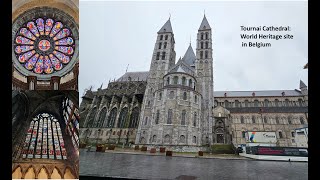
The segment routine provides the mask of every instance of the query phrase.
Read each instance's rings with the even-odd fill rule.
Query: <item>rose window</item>
[[[28,22],[23,25],[17,32],[14,42],[14,48],[15,54],[19,62],[28,70],[38,74],[50,74],[56,72],[60,70],[69,63],[73,56],[75,50],[75,46],[74,39],[72,36],[71,30],[67,27],[60,21],[56,21],[50,18],[39,18]]]

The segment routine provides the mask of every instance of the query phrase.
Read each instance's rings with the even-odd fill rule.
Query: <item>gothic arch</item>
[[[96,114],[97,108],[98,107],[93,107],[91,110],[89,115],[87,121],[86,127],[92,127],[93,125],[94,119]]]
[[[104,123],[107,112],[107,108],[106,107],[102,108],[102,109],[99,114],[99,118],[95,126],[96,127],[102,127]]]
[[[115,119],[116,121],[117,112],[117,108],[115,107],[113,107],[109,114],[108,120],[107,123],[107,127],[114,127]]]
[[[129,128],[137,128],[138,124],[139,116],[139,109],[136,105],[136,107],[134,107],[131,113],[130,119]]]
[[[23,175],[22,167],[19,165],[18,165],[13,169],[12,174],[12,179],[21,179]]]
[[[49,179],[50,175],[50,174],[47,168],[43,165],[42,164],[41,168],[39,168],[36,174],[36,177],[39,179]],[[43,169],[45,174],[42,174],[42,171]],[[43,177],[42,175],[46,175],[46,177]],[[39,175],[40,175],[42,176],[40,178]]]
[[[125,126],[126,121],[128,112],[128,107],[123,107],[119,115],[117,127],[120,128],[124,128]]]
[[[63,178],[66,179],[75,179],[76,176],[75,175],[72,169],[73,168],[70,168],[69,166],[64,169],[64,174]]]
[[[63,175],[59,168],[55,166],[52,171],[51,176],[50,174],[51,179],[62,179]],[[56,176],[58,175],[61,177]]]

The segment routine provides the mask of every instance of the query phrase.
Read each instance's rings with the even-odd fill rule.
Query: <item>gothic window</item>
[[[150,101],[148,101],[147,106],[150,107]]]
[[[117,108],[113,108],[110,113],[109,115],[107,127],[112,127],[110,128],[114,127],[114,125],[116,118],[117,112]]]
[[[292,117],[290,115],[288,118],[288,124],[292,124]]]
[[[193,136],[193,141],[191,142],[196,143],[196,136]]]
[[[295,132],[291,132],[291,136],[294,137],[295,137]]]
[[[51,74],[61,70],[68,65],[74,55],[75,49],[75,41],[70,29],[64,24],[57,20],[45,17],[40,17],[38,18],[27,22],[19,29],[15,35],[14,48],[14,52],[17,59],[20,64],[27,70],[33,72],[37,74]]]
[[[249,101],[247,100],[244,101],[245,107],[249,107]]]
[[[197,114],[198,113],[194,112],[193,124],[194,128],[196,126],[197,118]]]
[[[189,87],[192,87],[192,81],[193,80],[189,79]]]
[[[209,47],[209,43],[207,42],[209,41],[205,42],[205,46],[207,50]]]
[[[226,99],[225,101],[224,104],[225,102],[225,107],[228,108],[229,107],[229,103]]]
[[[173,99],[174,97],[174,91],[170,91],[169,96],[170,99]]]
[[[167,85],[171,84],[170,83],[170,77],[167,77]]]
[[[164,143],[168,144],[169,142],[170,144],[170,135],[166,134],[168,135],[165,135],[164,139]]]
[[[194,98],[194,103],[197,103],[197,95],[195,95]]]
[[[181,119],[181,125],[185,125],[186,123],[185,119],[186,121],[186,110],[182,110]]]
[[[32,120],[30,124],[22,150],[22,158],[32,158],[53,159],[67,159],[67,155],[63,138],[60,125],[57,119],[53,115],[46,113],[42,113],[35,116]]]
[[[145,117],[144,125],[146,126],[148,123],[148,117]]]
[[[165,50],[167,46],[167,42],[164,42],[164,48]]]
[[[254,107],[259,107],[259,101],[258,100],[254,100]]]
[[[279,119],[278,115],[277,117],[276,115],[276,124],[280,124]]]
[[[299,106],[302,107],[303,105],[302,99],[298,99]]]
[[[167,124],[172,124],[172,109],[169,109],[168,111]]]
[[[180,143],[185,143],[185,137],[186,136],[182,135],[180,137]]]
[[[71,136],[72,143],[75,149],[78,150],[79,144],[79,121],[80,117],[79,115],[79,111],[74,104],[70,99],[66,97],[63,102],[62,105],[63,111],[63,115],[67,129],[68,134]]]
[[[152,142],[155,143],[156,141],[156,135],[153,135]]]
[[[208,51],[205,51],[205,59],[209,58],[208,57]]]
[[[201,42],[200,45],[201,45],[201,49],[203,49],[203,42]]]
[[[277,99],[275,99],[275,107],[279,107],[279,100]]]
[[[281,131],[279,131],[278,134],[279,134],[279,138],[283,138],[283,135]]]
[[[161,49],[162,43],[160,41],[158,49]]]
[[[183,100],[187,100],[187,93],[185,91],[183,94]]]
[[[160,52],[157,52],[156,59],[157,60],[159,60],[160,56]]]
[[[178,76],[174,76],[174,84],[178,84]]]
[[[139,108],[137,107],[135,107],[132,111],[131,115],[130,120],[129,128],[137,128],[138,126],[139,112]]]
[[[215,106],[218,106],[218,101],[215,100],[214,103]]]
[[[165,35],[165,40],[168,40],[168,35]]]
[[[164,39],[163,38],[163,35],[160,35],[160,40]]]
[[[157,110],[155,123],[156,124],[160,123],[159,122],[160,112],[161,111]]]
[[[204,36],[203,32],[202,34],[201,32],[201,40],[203,40]]]
[[[165,58],[165,52],[162,52],[162,60],[166,59]]]
[[[289,104],[289,100],[287,99],[285,99],[285,106],[287,106],[288,108]]]
[[[124,128],[125,127],[125,123],[127,118],[128,107],[127,109],[126,107],[122,109],[120,113],[117,127],[120,128]]]
[[[264,116],[264,122],[265,124],[268,123],[267,118],[268,117]]]
[[[102,127],[106,116],[107,110],[107,108],[103,108],[100,113],[99,121],[97,122],[97,126],[95,127]]]
[[[159,100],[163,99],[162,98],[162,93],[160,91],[159,96]]]
[[[203,59],[203,51],[200,51],[200,59]]]
[[[256,117],[254,116],[252,116],[252,123],[255,124],[256,122]]]
[[[205,35],[205,39],[208,39],[208,32],[206,32]]]
[[[97,108],[95,106],[91,111],[89,117],[88,118],[87,127],[92,127],[93,126],[94,118],[95,117]]]
[[[266,98],[264,101],[264,106],[267,107],[268,107],[269,102]]]
[[[244,124],[244,118],[245,117],[241,116],[241,123]]]
[[[240,102],[237,100],[235,100],[235,107],[238,107],[236,108],[240,107]]]
[[[186,85],[186,78],[184,77],[182,77],[182,85]]]
[[[301,124],[305,124],[304,118],[302,117],[300,117],[300,122]]]

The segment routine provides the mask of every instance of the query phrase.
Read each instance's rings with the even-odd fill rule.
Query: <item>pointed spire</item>
[[[159,33],[169,32],[173,32],[172,29],[170,18],[168,20],[162,27],[158,32]]]
[[[300,81],[300,89],[306,88],[307,87],[303,81],[301,79]]]
[[[191,45],[191,42],[182,60],[186,62],[186,63],[190,65],[194,64],[194,63],[196,59],[196,58],[195,54]]]
[[[199,28],[199,30],[210,30],[211,28],[206,18],[205,13],[203,19]]]

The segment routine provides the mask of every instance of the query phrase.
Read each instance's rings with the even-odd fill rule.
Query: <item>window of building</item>
[[[160,35],[160,40],[164,39],[163,38],[163,35]]]
[[[235,100],[235,107],[238,107],[236,108],[240,107],[240,104],[238,100]]]
[[[168,40],[168,35],[165,35],[165,40]]]
[[[197,120],[197,114],[198,113],[194,112],[193,125],[195,127],[197,123],[196,124]]]
[[[174,97],[174,91],[170,91],[169,96],[170,99],[173,99]]]
[[[279,131],[278,135],[279,133],[279,138],[283,138],[283,135],[281,131]]]
[[[242,124],[244,124],[244,117],[242,115],[240,119]]]
[[[145,117],[144,125],[146,126],[148,123],[148,117]]]
[[[180,143],[185,143],[185,137],[186,136],[182,135],[180,137]]]
[[[201,32],[201,40],[203,40],[204,36],[203,32],[202,34]]]
[[[162,93],[160,91],[159,96],[159,100],[163,99],[162,98]]]
[[[200,45],[200,49],[203,49],[203,42],[201,42]]]
[[[186,85],[186,78],[184,77],[182,77],[182,85]]]
[[[193,143],[196,143],[196,136],[193,136]]]
[[[229,103],[226,99],[224,102],[226,108],[230,107],[229,106]]]
[[[247,100],[244,101],[245,107],[249,107],[249,101]]]
[[[256,121],[256,117],[254,116],[252,116],[252,123],[254,123],[255,125]]]
[[[303,106],[303,102],[302,99],[298,99],[299,106],[302,107]]]
[[[162,43],[160,41],[158,49],[161,49]]]
[[[157,60],[159,60],[160,56],[160,52],[157,52],[156,59]]]
[[[165,60],[165,54],[167,53],[163,52],[162,53],[162,60]]]
[[[245,138],[246,136],[246,132],[244,131],[242,131],[242,138]]]
[[[287,99],[285,99],[285,106],[289,107],[289,100]]]
[[[269,122],[268,121],[266,116],[264,116],[264,122],[265,124]]]
[[[181,119],[181,125],[185,125],[186,123],[186,110],[182,110]]]
[[[120,113],[117,127],[120,128],[125,128],[125,123],[128,111],[128,107],[127,109],[126,107],[122,109]],[[149,100],[148,105],[150,102]]]
[[[164,42],[164,48],[165,50],[167,46],[167,42]]]
[[[135,107],[132,111],[130,119],[129,128],[137,128],[138,126],[139,112],[139,108],[137,107]]]
[[[114,125],[117,113],[117,108],[113,108],[110,113],[107,125],[107,127],[114,127]]]
[[[205,34],[205,38],[208,39],[208,33],[206,32]]]
[[[288,118],[288,124],[292,124],[292,117],[290,115]]]
[[[174,84],[178,84],[178,76],[174,76],[174,80],[173,78]]]
[[[155,123],[156,124],[160,123],[159,122],[160,112],[161,111],[157,110]]]
[[[295,132],[291,132],[291,136],[294,137],[295,137]]]
[[[168,112],[167,124],[172,124],[172,109],[169,109]]]
[[[209,58],[208,57],[208,51],[205,51],[205,59]]]
[[[279,118],[280,117],[276,116],[276,124],[280,124]]]
[[[187,100],[187,93],[185,91],[183,94],[183,100]]]
[[[258,100],[254,100],[254,105],[255,107],[259,107],[259,101]]]
[[[279,107],[279,100],[277,99],[275,99],[275,107]]]
[[[209,41],[205,42],[205,46],[207,50],[209,47],[208,43],[209,45],[209,43],[207,42]]]
[[[53,115],[46,113],[42,113],[35,116],[32,120],[30,124],[22,150],[22,158],[32,158],[53,159],[67,159],[67,155],[59,121]]]
[[[267,107],[268,107],[269,103],[269,102],[266,98],[264,101],[264,106]]]
[[[68,134],[71,136],[72,143],[75,149],[78,150],[79,144],[79,119],[80,121],[79,111],[74,104],[69,98],[65,97],[65,98],[62,104],[63,110],[63,115],[67,129]],[[106,113],[106,108],[104,108],[101,112],[100,120],[97,125],[98,127],[102,127],[103,124],[105,119]]]
[[[300,122],[301,124],[305,124],[304,118],[302,117],[300,117]]]
[[[105,119],[107,112],[107,108],[106,107],[104,108],[100,111],[100,114],[99,119],[95,127],[102,127],[105,120]]]
[[[197,103],[197,95],[195,95],[194,98],[194,103]]]
[[[203,51],[200,51],[200,59],[203,59]]]
[[[192,81],[193,80],[189,79],[189,87],[192,87]]]

